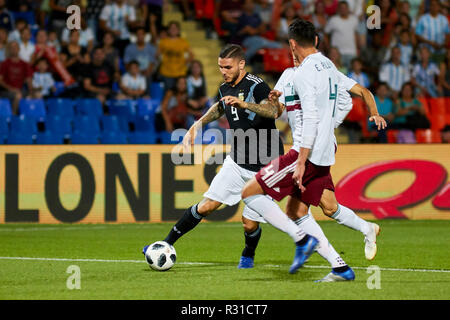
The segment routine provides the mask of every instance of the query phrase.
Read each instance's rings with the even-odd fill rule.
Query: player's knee
[[[220,207],[221,203],[213,200],[208,199],[204,199],[197,205],[197,209],[198,213],[204,216],[207,216],[213,212],[219,207]]]
[[[321,205],[322,210],[325,215],[330,217],[334,215],[334,214],[337,210],[337,204],[333,203],[334,204]]]
[[[243,224],[244,231],[248,234],[252,233],[253,232],[258,228],[259,224],[258,222],[243,218],[242,220]]]

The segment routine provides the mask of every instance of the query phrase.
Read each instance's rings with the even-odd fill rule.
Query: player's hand
[[[384,118],[379,115],[374,115],[369,118],[369,121],[374,122],[378,130],[385,129],[387,126],[387,124]]]
[[[197,128],[194,126],[192,126],[188,131],[184,137],[182,142],[183,146],[183,151],[185,152],[189,152],[190,150],[190,148],[194,143],[197,133]]]
[[[306,189],[303,185],[302,183],[302,179],[305,171],[305,164],[303,163],[298,163],[296,166],[294,173],[292,177],[292,178],[294,182],[303,193]]]
[[[227,105],[230,105],[234,107],[237,107],[245,109],[245,102],[238,98],[233,96],[226,96],[220,99],[222,100],[219,100],[223,102]]]
[[[272,102],[277,102],[279,97],[282,95],[282,92],[281,92],[277,90],[271,90],[268,96],[268,100]]]

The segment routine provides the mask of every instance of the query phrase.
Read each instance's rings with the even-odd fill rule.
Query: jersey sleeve
[[[338,77],[339,83],[338,82],[338,87],[341,87],[346,90],[349,91],[358,83],[353,79],[352,79],[345,75],[341,72],[337,70]]]
[[[312,149],[317,135],[319,120],[320,120],[318,108],[316,104],[316,94],[317,88],[316,84],[318,76],[316,70],[310,63],[301,68],[297,69],[294,76],[294,86],[295,90],[299,95],[302,106],[303,114],[303,125],[296,121],[295,128],[302,131],[302,140],[300,147],[308,149]]]
[[[285,70],[280,77],[276,84],[274,88],[274,90],[279,91],[282,93],[280,97],[278,98],[279,102],[285,105],[285,96],[284,91],[285,79],[287,71],[288,70]]]
[[[353,105],[351,96],[348,92],[353,86],[358,83],[356,81],[346,76],[339,71],[337,71],[338,75],[339,82],[338,87],[338,91],[336,105],[335,123],[334,127],[336,128],[343,122],[345,118],[352,109]]]
[[[264,81],[256,85],[253,93],[253,97],[255,101],[255,103],[259,104],[262,100],[267,99],[270,92],[271,91],[269,86]]]

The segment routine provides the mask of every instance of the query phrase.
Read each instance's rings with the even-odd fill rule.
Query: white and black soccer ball
[[[176,252],[175,248],[171,245],[164,241],[157,241],[148,246],[144,248],[144,252],[145,258],[147,262],[152,269],[160,271],[164,271],[168,270],[175,264],[176,260]]]

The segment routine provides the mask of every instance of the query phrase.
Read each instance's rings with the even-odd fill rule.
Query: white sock
[[[296,242],[300,241],[306,235],[280,208],[276,203],[267,197],[263,195],[254,195],[243,200],[249,208],[255,211],[259,214],[269,223],[276,228],[286,233]]]
[[[306,233],[311,235],[319,240],[319,244],[316,248],[317,253],[330,263],[332,268],[342,267],[347,265],[329,242],[323,231],[312,215],[311,211],[308,209],[308,214],[305,216],[296,220],[295,223]]]
[[[335,219],[338,223],[346,226],[352,229],[359,231],[365,235],[370,231],[370,227],[369,223],[358,216],[350,209],[342,205],[338,204],[338,208],[331,218]]]

